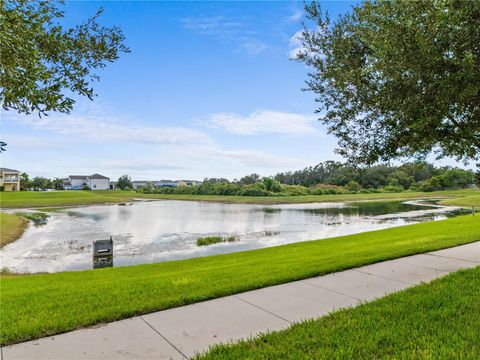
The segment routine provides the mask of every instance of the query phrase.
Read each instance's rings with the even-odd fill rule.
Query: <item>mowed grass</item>
[[[442,204],[447,205],[471,207],[478,209],[480,209],[480,194],[476,194],[476,195],[465,196],[465,197],[449,199],[441,201]]]
[[[9,243],[19,238],[24,231],[28,224],[28,220],[22,217],[11,214],[0,212],[0,248]]]
[[[140,197],[155,199],[197,201],[205,201],[235,203],[270,204],[297,203],[330,202],[367,201],[397,200],[432,199],[449,198],[460,199],[464,197],[475,195],[480,196],[480,189],[459,189],[457,190],[452,190],[429,192],[413,192],[391,193],[357,194],[316,195],[280,196],[260,196],[256,197],[250,196],[233,196],[211,195],[191,195],[169,194],[140,194]]]
[[[360,194],[320,195],[285,196],[267,196],[263,197],[235,196],[201,195],[144,194],[128,191],[112,190],[98,191],[64,191],[42,192],[4,192],[0,194],[0,208],[14,208],[51,207],[115,203],[131,201],[136,198],[151,199],[178,200],[225,202],[238,203],[270,204],[289,203],[301,203],[347,201],[404,200],[424,198],[461,198],[471,196],[480,196],[480,191],[476,189],[453,190],[432,192],[412,192],[394,193]]]
[[[406,226],[322,240],[303,242],[256,250],[185,260],[143,265],[73,272],[17,276],[13,275],[2,275],[0,286],[1,305],[0,312],[1,344],[3,345],[68,331],[81,327],[115,320],[268,286],[320,275],[380,261],[467,243],[480,240],[480,216],[474,217],[470,215],[439,221]]]
[[[48,207],[55,206],[71,206],[80,205],[99,204],[114,203],[128,201],[136,197],[137,193],[130,191],[112,191],[106,190],[104,191],[62,191],[40,192],[27,191],[15,192],[4,192],[0,194],[0,207],[5,209],[10,208]]]
[[[462,270],[427,284],[423,284],[391,295],[359,307],[333,313],[325,317],[295,325],[286,330],[267,334],[254,339],[231,345],[219,345],[196,359],[480,359],[480,267],[469,270]]]

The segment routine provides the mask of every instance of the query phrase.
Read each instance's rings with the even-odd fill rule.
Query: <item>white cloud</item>
[[[209,127],[222,130],[234,134],[245,135],[270,134],[281,134],[297,136],[302,135],[318,135],[322,133],[315,127],[316,121],[316,117],[295,113],[281,112],[270,110],[257,110],[248,115],[244,116],[232,113],[218,113],[210,115],[206,122]]]
[[[9,148],[3,161],[11,167],[22,169],[33,176],[40,175],[55,177],[77,172],[81,173],[98,172],[114,178],[126,173],[137,179],[180,178],[202,179],[206,177],[227,177],[232,178],[255,172],[263,174],[305,167],[308,159],[296,157],[290,153],[285,154],[281,146],[265,151],[251,143],[233,147],[218,144],[214,139],[204,132],[186,127],[173,127],[146,125],[124,116],[118,117],[106,108],[89,102],[87,106],[80,104],[71,115],[55,114],[40,118],[35,115],[27,116],[5,112],[1,114],[9,144]],[[262,110],[244,117],[234,114],[215,114],[208,118],[208,126],[239,134],[258,134],[263,133],[300,135],[318,133],[313,116]]]
[[[203,16],[194,18],[184,18],[180,20],[183,28],[196,32],[202,35],[213,37],[225,44],[233,44],[237,52],[244,52],[253,58],[263,52],[267,49],[267,45],[263,42],[256,38],[257,31],[253,29],[247,20],[240,18],[231,19],[224,16]]]
[[[316,57],[318,59],[324,59],[325,55],[320,52],[314,52],[304,47],[301,40],[305,31],[309,33],[314,30],[299,30],[291,37],[289,43],[290,49],[288,53],[289,58],[293,60],[297,59],[300,54],[307,54],[312,57]],[[320,30],[317,28],[317,32]]]
[[[202,17],[188,18],[183,18],[180,20],[183,28],[195,31],[200,33],[204,35],[211,35],[219,37],[224,38],[241,33],[249,31],[245,29],[246,26],[244,22],[240,21],[236,21],[230,20],[222,16],[200,16]]]
[[[180,170],[189,169],[189,167],[179,165],[175,165],[171,163],[159,163],[158,160],[159,159],[151,158],[147,160],[143,159],[143,160],[133,158],[129,159],[107,160],[103,162],[103,167],[110,169],[121,170],[125,169],[139,171],[155,171],[176,170]]]
[[[191,151],[192,156],[196,158],[203,158],[204,160],[211,159],[220,159],[227,160],[231,162],[243,165],[247,167],[262,168],[279,168],[295,166],[301,163],[302,165],[304,160],[293,157],[278,156],[255,150],[229,150],[216,147],[207,147],[196,147],[192,153]]]
[[[266,50],[267,46],[266,44],[258,40],[254,39],[245,39],[240,45],[240,49],[247,53],[249,56],[254,57]]]
[[[298,55],[305,52],[306,50],[303,46],[301,41],[302,33],[303,35],[303,30],[299,30],[301,31],[297,31],[291,38],[289,44],[291,49],[290,50],[288,54],[289,58],[294,60],[297,59]]]
[[[118,119],[114,120],[111,115],[107,116],[102,109],[97,109],[93,107],[88,112],[80,113],[76,112],[71,114],[52,114],[41,118],[34,116],[27,116],[7,113],[2,115],[7,119],[20,122],[25,125],[38,129],[51,131],[57,134],[72,136],[75,140],[80,137],[98,142],[117,142],[151,144],[177,144],[193,142],[208,143],[212,141],[206,134],[192,129],[181,127],[157,127],[147,126],[137,123]]]
[[[288,21],[294,23],[292,22],[297,22],[301,19],[303,15],[303,11],[299,9],[296,9],[290,17],[289,15]]]

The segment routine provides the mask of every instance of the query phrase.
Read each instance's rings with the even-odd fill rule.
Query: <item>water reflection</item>
[[[92,266],[92,244],[93,240],[108,239],[111,234],[115,242],[114,264],[118,266],[154,262],[232,252],[277,245],[313,239],[319,239],[402,225],[411,222],[418,222],[445,218],[452,208],[422,206],[417,203],[387,202],[363,203],[330,203],[271,205],[232,204],[177,201],[136,202],[130,206],[113,205],[84,207],[51,214],[47,224],[39,227],[30,226],[21,239],[5,247],[2,251],[2,266],[17,272],[51,272],[86,269]],[[197,238],[207,236],[233,236],[239,236],[240,241],[201,247],[196,246]]]

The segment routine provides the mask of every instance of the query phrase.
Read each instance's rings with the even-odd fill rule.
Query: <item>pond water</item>
[[[117,205],[93,206],[62,210],[51,214],[46,225],[37,226],[31,225],[20,239],[4,247],[1,256],[1,266],[15,272],[53,272],[88,269],[92,269],[92,240],[107,239],[112,235],[114,242],[114,266],[120,266],[156,262],[234,252],[314,239],[319,239],[385,228],[423,221],[443,219],[456,209],[412,202],[328,203],[269,205],[233,204],[185,201],[137,201],[127,206]],[[196,243],[197,238],[206,236],[236,236],[238,241],[199,247]]]

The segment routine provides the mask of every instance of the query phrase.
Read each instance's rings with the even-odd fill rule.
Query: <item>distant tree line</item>
[[[461,188],[466,188],[480,182],[480,176],[472,171],[449,167],[437,167],[425,162],[408,163],[398,166],[384,164],[362,168],[334,161],[329,161],[297,171],[279,173],[272,177],[262,177],[256,173],[245,176],[238,180],[230,181],[224,178],[207,178],[201,184],[194,186],[184,186],[172,188],[147,188],[139,190],[148,193],[182,194],[201,195],[230,195],[247,196],[292,195],[356,193],[396,192],[409,191],[431,191]]]
[[[20,190],[41,190],[50,189],[61,190],[63,189],[64,181],[62,178],[55,178],[51,179],[44,177],[34,177],[32,180],[27,173],[24,172],[19,175],[20,181]]]
[[[347,193],[367,193],[417,191],[425,192],[450,189],[466,188],[475,185],[480,186],[480,173],[453,167],[437,167],[426,162],[414,162],[396,166],[384,164],[367,167],[357,167],[343,163],[332,161],[327,161],[314,166],[307,167],[301,170],[290,172],[282,172],[270,177],[262,177],[258,174],[247,175],[237,180],[230,181],[225,178],[207,178],[199,185],[155,188],[150,186],[136,190],[145,193],[184,194],[197,195],[275,196],[336,194]],[[55,178],[35,177],[31,179],[27,173],[20,173],[20,186],[21,190],[63,189],[64,182],[63,178]],[[127,175],[122,175],[116,183],[117,189],[132,189],[132,178]]]
[[[413,189],[411,190],[430,191],[454,188],[463,188],[467,187],[475,182],[475,175],[473,171],[449,167],[435,167],[434,165],[424,162],[407,163],[399,166],[393,166],[384,164],[367,167],[357,167],[333,161],[329,161],[297,171],[280,173],[273,178],[283,184],[296,185],[300,185],[309,187],[319,184],[326,184],[340,186],[346,186],[353,181],[359,184],[362,189],[377,189],[389,186],[396,186],[400,187],[404,190]]]

